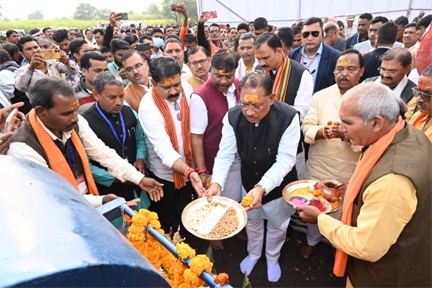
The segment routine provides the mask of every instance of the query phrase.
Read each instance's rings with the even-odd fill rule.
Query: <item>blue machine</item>
[[[122,287],[170,287],[168,283],[138,251],[130,245],[122,235],[68,183],[51,170],[29,161],[20,160],[9,156],[0,156],[0,213],[2,223],[0,233],[0,287],[45,287],[49,286]]]

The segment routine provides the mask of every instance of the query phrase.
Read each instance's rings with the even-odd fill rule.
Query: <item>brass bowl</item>
[[[321,182],[323,183],[323,187],[321,189],[321,194],[326,200],[330,202],[334,202],[339,200],[346,189],[346,184],[337,180],[328,180]]]

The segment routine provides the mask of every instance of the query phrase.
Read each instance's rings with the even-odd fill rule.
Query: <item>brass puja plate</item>
[[[182,222],[185,227],[190,233],[199,238],[206,240],[221,240],[229,238],[237,234],[245,227],[247,219],[247,214],[243,207],[237,202],[229,198],[220,196],[213,196],[211,203],[208,203],[207,198],[203,197],[193,201],[186,206],[183,211],[181,216]]]
[[[289,205],[294,206],[294,205],[299,206],[314,206],[318,208],[325,213],[332,213],[337,211],[342,208],[342,199],[340,198],[335,202],[331,203],[326,200],[315,190],[315,196],[314,193],[314,185],[320,181],[312,180],[299,180],[291,183],[286,186],[283,190],[283,196],[285,200]]]

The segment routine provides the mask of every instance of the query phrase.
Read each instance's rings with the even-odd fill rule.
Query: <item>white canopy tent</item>
[[[279,27],[287,26],[299,21],[313,16],[322,17],[334,16],[339,20],[345,21],[346,15],[351,14],[358,16],[363,13],[370,13],[374,16],[382,15],[390,19],[394,19],[401,15],[407,16],[410,22],[418,15],[420,11],[424,10],[426,15],[432,13],[432,0],[382,0],[378,1],[356,0],[251,0],[197,0],[198,16],[203,11],[217,11],[218,18],[209,20],[208,23],[213,23],[237,25],[239,23],[252,21],[258,17],[265,17],[271,25],[275,25]]]

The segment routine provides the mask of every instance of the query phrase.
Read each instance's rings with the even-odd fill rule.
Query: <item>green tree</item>
[[[158,15],[160,14],[160,10],[158,4],[155,3],[151,3],[147,8],[145,15],[146,14],[154,15]]]
[[[171,0],[163,0],[162,5],[162,9],[161,13],[163,18],[168,19],[174,19],[177,24],[179,24],[183,23],[183,16],[178,14],[171,11],[171,4],[177,4],[178,2],[179,1]],[[189,19],[187,20],[190,22],[197,22],[198,18],[197,9],[197,5],[196,0],[183,0],[181,3],[185,6],[188,12]]]
[[[95,18],[97,11],[97,9],[93,6],[90,4],[80,3],[76,8],[76,9],[73,15],[73,19],[84,20],[91,20]]]
[[[105,8],[97,10],[96,15],[96,17],[97,19],[106,20],[108,21],[110,13],[111,12],[110,9]]]
[[[36,11],[33,13],[29,14],[27,18],[29,19],[27,20],[43,20],[43,13],[40,11]]]

